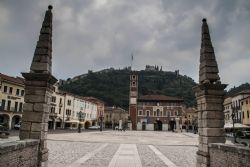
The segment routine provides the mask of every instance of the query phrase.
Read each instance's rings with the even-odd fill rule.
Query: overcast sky
[[[52,0],[0,0],[0,72],[12,76],[20,75],[20,72],[27,72],[29,69],[46,9],[49,4],[53,4],[53,75],[59,79],[64,79],[85,73],[89,70],[97,71],[108,67],[122,68],[131,64],[131,53],[135,54],[133,65],[135,69],[140,70],[145,68],[145,65],[158,65],[163,67],[163,70],[172,71],[179,69],[182,75],[186,75],[192,77],[196,82],[198,78],[199,55],[202,19],[203,17],[207,18],[211,36],[220,72],[219,74],[223,83],[237,86],[250,80],[250,0],[145,0]]]

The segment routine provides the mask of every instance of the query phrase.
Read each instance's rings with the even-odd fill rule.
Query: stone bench
[[[0,138],[8,138],[9,134],[9,132],[5,131],[0,131]]]

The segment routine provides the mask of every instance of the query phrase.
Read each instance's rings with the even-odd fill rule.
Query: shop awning
[[[68,121],[65,121],[65,123],[79,123],[79,121],[77,120],[72,120]]]
[[[236,128],[250,128],[250,126],[244,125],[245,124],[235,123],[234,126]],[[233,124],[231,123],[226,123],[224,126],[224,128],[233,128]]]

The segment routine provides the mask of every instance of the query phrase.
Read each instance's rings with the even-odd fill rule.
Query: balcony
[[[60,115],[57,113],[50,113],[49,116],[54,117],[58,117]]]

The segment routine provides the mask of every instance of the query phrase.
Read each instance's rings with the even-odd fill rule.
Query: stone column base
[[[209,161],[210,157],[209,159],[209,154],[205,152],[197,151],[197,162],[196,167],[210,167]]]

